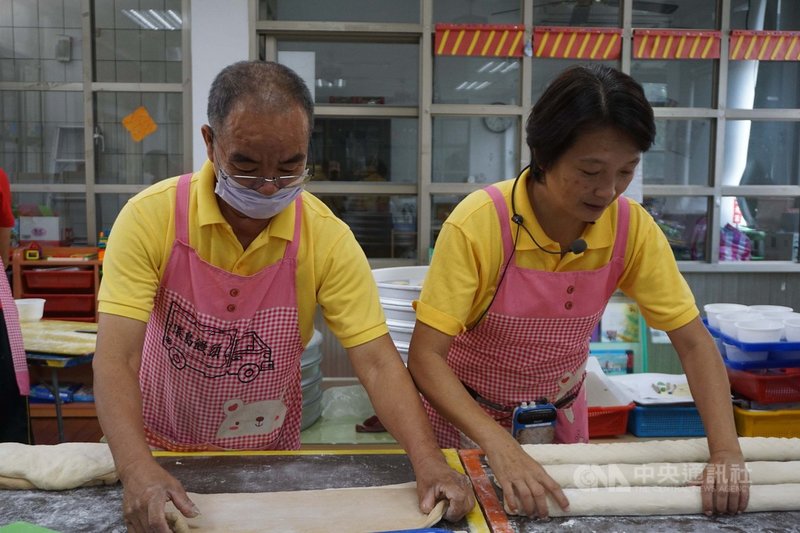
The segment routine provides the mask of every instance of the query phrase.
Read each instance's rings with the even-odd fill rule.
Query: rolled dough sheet
[[[167,514],[178,518],[172,528],[179,533],[196,531],[206,533],[240,533],[268,531],[286,533],[328,533],[332,531],[346,531],[351,533],[423,528],[428,527],[440,521],[444,513],[445,501],[440,501],[428,515],[420,513],[415,483],[374,487],[254,493],[228,493],[210,494],[188,493],[191,499],[201,511],[201,517],[184,519],[171,503],[167,504]]]
[[[665,463],[634,464],[580,464],[544,465],[545,471],[563,488],[588,488],[638,486],[684,486],[699,478],[707,464],[698,462],[676,463]],[[792,483],[800,483],[800,461],[759,461],[746,463],[752,485],[768,485]]]
[[[554,517],[569,516],[600,516],[669,515],[702,514],[701,488],[697,486],[689,487],[637,487],[594,489],[563,489],[570,503],[569,511],[564,512],[553,499],[548,501],[549,514]],[[752,485],[750,491],[750,499],[746,512],[787,511],[800,510],[800,483],[771,485]]]
[[[707,440],[703,438],[691,439],[661,440],[656,441],[589,444],[555,444],[523,445],[525,451],[541,464],[565,464],[570,463],[597,464],[632,463],[637,464],[663,462],[673,463],[688,462],[706,462],[709,457]],[[746,461],[777,461],[800,460],[800,438],[744,437],[740,437],[739,441]]]
[[[63,490],[84,486],[115,483],[118,479],[110,450],[105,443],[73,442],[54,445],[29,445],[17,443],[0,443],[0,489],[24,489]]]

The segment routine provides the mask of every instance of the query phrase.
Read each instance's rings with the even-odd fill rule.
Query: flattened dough
[[[353,533],[422,528],[428,527],[440,521],[444,513],[445,501],[439,502],[427,516],[419,511],[416,483],[412,482],[407,484],[373,487],[277,492],[203,494],[189,493],[191,499],[201,511],[200,518],[184,519],[171,503],[167,504],[167,516],[178,517],[173,528],[175,532],[234,533],[253,533],[266,531],[286,533],[328,533],[333,530]]]
[[[71,442],[54,445],[29,445],[17,443],[0,443],[0,489],[24,489],[63,490],[84,486],[115,483],[118,479],[112,455],[106,443]]]
[[[707,440],[703,438],[691,439],[661,440],[655,441],[591,444],[555,444],[523,445],[525,451],[541,464],[601,464],[632,463],[637,464],[663,462],[673,463],[688,462],[706,462],[709,457]],[[746,461],[777,461],[800,460],[800,438],[740,437],[739,441]]]

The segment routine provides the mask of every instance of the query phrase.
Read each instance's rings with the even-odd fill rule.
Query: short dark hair
[[[309,136],[313,128],[314,103],[309,90],[302,78],[289,68],[279,63],[266,61],[252,60],[233,63],[219,72],[212,83],[209,93],[207,109],[209,124],[214,131],[221,130],[228,115],[236,102],[245,98],[254,98],[260,103],[271,108],[285,108],[293,104],[299,104],[308,116]]]
[[[656,131],[652,107],[646,98],[641,85],[628,75],[605,65],[594,64],[571,67],[565,70],[550,84],[534,106],[526,124],[526,140],[531,152],[531,173],[536,181],[543,181],[544,171],[552,167],[563,154],[574,144],[581,133],[604,127],[613,127],[627,135],[642,152],[646,152],[654,142]]]

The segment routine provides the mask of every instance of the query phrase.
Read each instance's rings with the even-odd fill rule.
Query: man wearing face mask
[[[366,258],[348,227],[302,187],[310,177],[308,156],[314,104],[303,81],[291,70],[274,62],[238,62],[222,70],[212,83],[208,104],[209,124],[201,127],[209,161],[197,172],[159,182],[131,199],[116,220],[107,245],[99,304],[100,317],[94,367],[97,412],[124,487],[123,512],[131,531],[168,531],[163,508],[170,499],[186,517],[198,512],[179,482],[152,460],[151,447],[175,451],[298,449],[302,402],[300,357],[313,332],[313,317],[318,304],[332,332],[340,339],[381,420],[406,450],[416,473],[421,511],[428,512],[438,500],[449,500],[448,519],[459,520],[472,506],[474,500],[467,479],[449,468],[435,441],[417,392],[391,340]]]

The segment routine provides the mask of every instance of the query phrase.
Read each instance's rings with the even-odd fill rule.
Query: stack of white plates
[[[380,301],[385,313],[390,334],[404,362],[407,362],[409,343],[416,319],[412,302],[419,298],[424,278],[427,272],[428,266],[411,266],[374,269],[373,274],[377,283]]]
[[[321,387],[323,375],[320,364],[323,356],[321,348],[323,338],[321,332],[315,329],[313,335],[301,357],[301,386],[303,399],[301,425],[301,430],[305,429],[310,426],[319,418],[322,408],[322,391]]]

